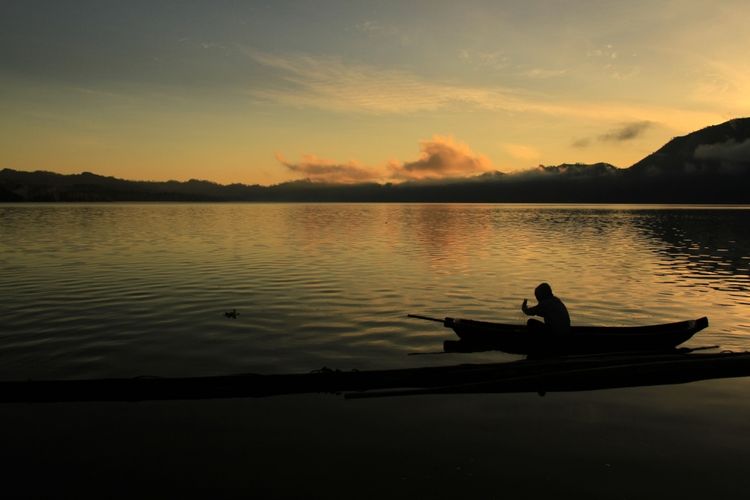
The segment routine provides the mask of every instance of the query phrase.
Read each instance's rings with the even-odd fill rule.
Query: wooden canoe
[[[449,318],[443,320],[444,326],[453,329],[461,341],[445,341],[444,350],[451,352],[471,352],[497,350],[513,354],[555,353],[570,354],[658,351],[671,349],[691,338],[694,334],[708,327],[708,317],[702,317],[698,319],[671,323],[634,327],[572,326],[569,333],[560,335],[549,335],[530,332],[526,326]]]

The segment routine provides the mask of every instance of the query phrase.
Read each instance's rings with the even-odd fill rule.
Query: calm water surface
[[[363,369],[516,359],[503,354],[406,356],[414,352],[436,352],[453,333],[438,324],[407,319],[407,312],[511,322],[525,321],[518,307],[540,281],[548,281],[568,305],[575,324],[639,325],[708,316],[712,325],[689,343],[694,346],[717,345],[730,350],[750,350],[750,212],[747,208],[606,206],[371,204],[60,204],[52,205],[0,205],[0,379],[161,375],[180,376],[245,372],[307,371],[318,368]],[[241,313],[235,321],[223,313],[234,308]]]

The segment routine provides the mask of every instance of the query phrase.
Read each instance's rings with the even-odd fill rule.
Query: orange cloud
[[[301,173],[308,179],[315,182],[338,183],[348,184],[365,182],[378,180],[381,176],[378,172],[374,170],[362,165],[355,161],[351,161],[344,163],[340,163],[333,161],[320,158],[314,155],[304,155],[302,161],[296,163],[292,163],[286,160],[281,154],[277,153],[276,157],[278,161],[292,172]]]
[[[301,161],[296,163],[289,162],[280,154],[276,155],[277,160],[289,170],[303,175],[308,179],[315,182],[338,183],[346,184],[379,181],[397,181],[466,177],[492,170],[492,164],[486,156],[474,152],[467,145],[449,136],[436,135],[432,139],[420,141],[420,154],[416,160],[404,162],[393,160],[380,167],[369,167],[355,161],[351,161],[343,163],[325,159],[312,155],[305,155]]]
[[[420,141],[420,154],[418,160],[402,163],[392,162],[388,165],[392,179],[400,180],[437,179],[452,177],[463,177],[488,171],[492,169],[491,162],[486,156],[474,153],[466,144],[458,141],[449,136],[436,135],[430,140]]]

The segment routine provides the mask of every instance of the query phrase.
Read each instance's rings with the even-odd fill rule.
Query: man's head
[[[537,301],[541,301],[553,297],[553,294],[550,285],[546,283],[542,283],[537,286],[534,292],[536,297]]]

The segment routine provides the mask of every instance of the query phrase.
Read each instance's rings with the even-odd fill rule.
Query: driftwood
[[[311,393],[345,393],[347,398],[428,394],[535,392],[574,391],[684,383],[701,380],[750,376],[750,353],[697,354],[682,350],[665,353],[593,355],[521,360],[507,363],[478,364],[370,371],[345,371],[322,370],[314,373],[269,375],[247,374],[206,377],[169,378],[151,377],[83,380],[13,381],[0,382],[0,402],[128,401],[239,398]]]

